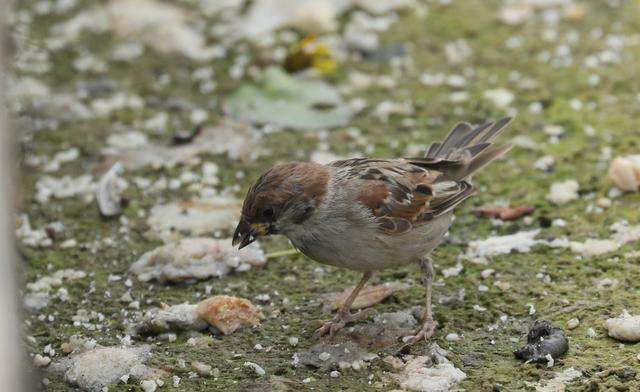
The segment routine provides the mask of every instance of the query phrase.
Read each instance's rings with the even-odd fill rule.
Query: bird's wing
[[[357,182],[360,189],[356,200],[366,207],[376,218],[380,230],[386,234],[401,234],[410,231],[414,226],[423,224],[449,211],[465,199],[473,194],[474,188],[466,181],[442,180],[442,172],[428,169],[409,160],[405,159],[386,160],[382,159],[352,159],[331,163],[333,167],[338,167],[347,180]]]
[[[493,146],[493,141],[505,128],[512,119],[504,118],[495,122],[490,122],[474,127],[467,123],[460,123],[454,127],[443,141],[432,144],[424,157],[389,160],[361,158],[338,161],[329,164],[345,172],[345,176],[361,181],[358,201],[370,209],[380,224],[380,229],[389,234],[405,233],[416,225],[427,222],[449,211],[474,193],[474,188],[468,181],[472,174],[492,161],[509,151],[512,145]]]

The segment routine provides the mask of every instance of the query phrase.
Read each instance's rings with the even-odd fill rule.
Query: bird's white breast
[[[312,216],[294,229],[282,231],[293,244],[307,256],[321,263],[359,271],[373,271],[397,267],[417,261],[438,246],[452,223],[452,213],[445,214],[425,224],[420,225],[403,234],[387,235],[380,231],[371,212],[354,199],[357,192],[352,192],[342,184],[332,183],[329,188],[321,205]]]

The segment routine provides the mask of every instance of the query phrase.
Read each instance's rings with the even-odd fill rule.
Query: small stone
[[[331,378],[338,378],[340,376],[340,372],[335,370],[331,372],[330,375]],[[640,358],[639,359],[640,361]]]
[[[621,341],[633,343],[640,341],[640,316],[629,314],[625,309],[618,317],[608,319],[605,323],[605,327],[607,328],[609,336]]]
[[[612,203],[611,199],[604,197],[600,198],[596,201],[597,206],[598,206],[604,209],[611,207]]]
[[[547,195],[547,199],[553,203],[559,205],[565,204],[571,201],[578,199],[579,183],[575,180],[565,180],[567,181],[553,183],[550,188],[549,194]]]
[[[552,224],[552,226],[557,227],[566,227],[567,222],[563,219],[557,218],[558,219],[553,219]]]
[[[299,342],[299,338],[294,336],[290,336],[288,340],[288,343],[293,347],[297,346],[298,342]]]
[[[327,352],[323,352],[318,355],[320,356],[318,356],[321,361],[327,361],[331,356],[331,354]]]
[[[120,297],[120,301],[126,303],[131,303],[133,300],[132,296],[130,292],[126,292]]]
[[[157,388],[157,385],[155,381],[151,380],[145,380],[140,383],[141,387],[144,392],[155,392]]]
[[[486,90],[483,94],[484,98],[492,102],[496,107],[501,108],[505,108],[509,106],[513,101],[515,97],[512,92],[503,88],[498,88],[491,90]]]
[[[362,360],[356,360],[351,363],[351,368],[356,371],[358,371],[362,369],[365,365],[364,361]]]
[[[39,354],[36,354],[33,359],[33,364],[37,367],[45,367],[49,365],[51,361],[51,358],[47,356],[43,356]]]
[[[346,369],[350,369],[351,367],[351,363],[346,361],[339,361],[338,363],[338,367],[342,370]]]
[[[548,171],[555,163],[555,158],[549,154],[538,159],[533,165],[534,168],[544,171]]]
[[[619,243],[615,241],[607,239],[587,239],[582,246],[581,250],[582,254],[586,257],[596,257],[604,254],[613,252],[617,251],[620,247]]]
[[[634,156],[616,157],[611,163],[608,173],[609,179],[614,183],[616,187],[624,191],[633,192],[637,192],[640,187],[640,155],[632,155]]]
[[[192,369],[200,376],[203,377],[208,377],[212,375],[212,368],[211,366],[199,361],[193,361],[191,364]]]
[[[73,345],[68,342],[65,342],[61,344],[61,349],[63,353],[68,354],[72,352],[73,350]]]
[[[266,373],[264,369],[262,367],[255,363],[251,362],[245,362],[243,366],[250,369],[259,376],[264,376]]]
[[[461,338],[459,334],[455,333],[450,333],[445,336],[445,340],[449,341],[450,342],[456,342],[460,340]]]
[[[597,333],[594,328],[590,327],[587,331],[587,335],[589,338],[593,338],[597,337]]]
[[[492,275],[495,271],[494,269],[486,269],[481,272],[481,277],[485,279]]]
[[[571,318],[567,323],[567,328],[570,330],[572,330],[578,327],[579,323],[579,319],[575,318]]]
[[[543,132],[549,136],[555,137],[559,137],[565,134],[565,130],[562,126],[554,124],[549,124],[544,126],[543,131]]]

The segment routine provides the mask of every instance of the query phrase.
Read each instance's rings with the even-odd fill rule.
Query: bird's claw
[[[335,317],[333,320],[328,320],[323,322],[323,324],[320,328],[316,329],[313,335],[313,339],[318,339],[323,336],[327,334],[331,336],[336,332],[343,328],[347,324],[342,320],[338,320],[337,321]]]
[[[373,311],[372,309],[367,309],[354,313],[347,313],[339,312],[332,320],[328,320],[323,322],[321,327],[315,330],[312,338],[317,339],[327,334],[331,336],[346,326],[346,324],[356,322],[364,319],[370,316]]]
[[[437,327],[437,322],[431,320],[427,320],[423,325],[419,331],[414,335],[407,336],[403,338],[404,343],[408,346],[412,345],[422,340],[426,340],[430,338],[434,334]]]

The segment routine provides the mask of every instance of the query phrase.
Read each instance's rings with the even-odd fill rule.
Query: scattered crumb
[[[263,313],[249,301],[245,299],[231,296],[219,295],[204,300],[199,303],[197,307],[198,315],[203,319],[226,335],[230,334],[244,326],[248,326],[255,327],[260,325],[260,320],[264,319]]]

